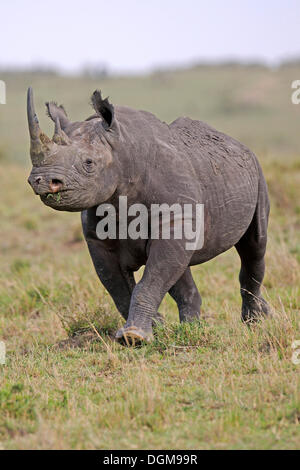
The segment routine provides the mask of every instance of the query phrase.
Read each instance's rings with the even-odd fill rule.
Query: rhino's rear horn
[[[70,141],[68,137],[64,131],[62,130],[59,117],[57,117],[55,123],[55,130],[54,135],[52,140],[57,144],[62,145],[67,145],[71,142]]]

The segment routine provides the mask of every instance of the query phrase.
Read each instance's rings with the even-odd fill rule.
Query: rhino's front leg
[[[192,256],[192,252],[185,249],[185,244],[183,240],[153,240],[151,244],[148,258],[143,276],[140,282],[134,288],[131,300],[128,318],[124,327],[117,332],[116,337],[129,345],[133,345],[142,341],[150,341],[153,337],[152,328],[153,320],[164,296],[183,274],[187,267]]]
[[[102,247],[100,241],[91,239],[87,241],[90,254],[96,271],[100,280],[111,296],[118,310],[124,318],[126,320],[128,316],[129,309],[132,292],[135,284],[133,273],[125,272],[127,273],[122,272],[116,254],[107,250]]]
[[[83,211],[81,215],[83,231],[94,266],[100,280],[111,296],[118,310],[125,319],[126,320],[128,316],[131,297],[135,284],[134,276],[132,272],[125,272],[121,270],[117,248],[114,250],[112,246],[97,238],[96,231],[97,220],[94,209],[90,209],[87,211]]]
[[[133,272],[121,270],[119,260],[115,253],[104,248],[103,244],[98,239],[86,237],[86,239],[90,254],[96,271],[100,280],[111,296],[118,310],[125,320],[127,320],[129,312],[131,297],[136,284]],[[162,317],[157,311],[152,321],[154,325],[163,321]]]

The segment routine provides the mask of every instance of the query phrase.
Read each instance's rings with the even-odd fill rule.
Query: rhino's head
[[[113,155],[113,147],[118,131],[118,125],[114,118],[114,109],[107,99],[102,100],[100,91],[95,91],[92,97],[92,101],[96,114],[86,121],[74,123],[70,122],[63,107],[52,103],[46,103],[48,115],[55,122],[55,132],[51,141],[41,130],[34,108],[32,88],[28,88],[27,107],[28,120],[31,143],[30,151],[33,167],[28,180],[34,191],[46,205],[58,210],[73,211],[80,211],[99,204],[109,199],[115,191],[118,183],[118,167]]]

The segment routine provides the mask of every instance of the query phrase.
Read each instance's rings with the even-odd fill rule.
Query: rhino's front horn
[[[31,87],[29,87],[27,95],[27,113],[29,130],[31,142],[30,152],[32,161],[34,165],[40,164],[44,157],[45,146],[50,143],[50,139],[42,132],[39,126],[39,122],[35,111],[33,99],[33,92]]]

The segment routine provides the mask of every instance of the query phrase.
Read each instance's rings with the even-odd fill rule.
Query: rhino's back
[[[174,139],[184,148],[185,154],[189,155],[195,160],[199,159],[203,162],[205,158],[213,165],[219,163],[219,165],[227,162],[233,169],[235,165],[245,168],[250,167],[256,171],[256,159],[253,153],[245,146],[231,137],[215,129],[204,122],[185,117],[177,119],[169,125]]]
[[[179,118],[170,125],[173,138],[193,167],[198,178],[201,189],[201,201],[204,205],[205,215],[205,244],[206,250],[200,250],[199,256],[195,257],[197,263],[202,261],[202,255],[206,259],[213,257],[234,245],[246,231],[253,217],[257,203],[259,179],[258,161],[253,153],[243,144],[202,122],[186,118]]]

